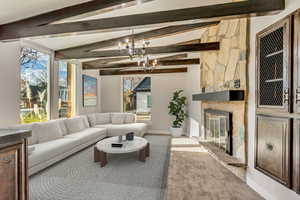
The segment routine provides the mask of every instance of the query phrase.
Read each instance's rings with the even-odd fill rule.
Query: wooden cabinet
[[[298,10],[284,19],[257,34],[257,84],[256,94],[257,104],[256,112],[257,116],[256,131],[256,152],[255,167],[268,176],[276,180],[282,184],[294,190],[300,194],[300,15]]]
[[[292,18],[288,17],[283,20],[261,32],[257,36],[257,83],[257,108],[260,109],[270,110],[274,111],[274,110],[286,112],[290,112],[291,79],[291,19]]]
[[[256,167],[259,170],[275,179],[288,187],[292,186],[291,185],[291,179],[290,172],[291,168],[290,164],[291,148],[291,133],[290,128],[291,120],[287,118],[272,117],[270,116],[258,115],[257,118],[256,146],[256,157],[255,161]]]
[[[31,133],[27,131],[18,131],[4,130],[0,130],[0,200],[28,200],[28,186],[27,163],[27,144],[26,137],[30,137]]]

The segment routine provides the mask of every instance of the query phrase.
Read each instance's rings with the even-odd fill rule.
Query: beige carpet
[[[167,200],[260,200],[264,199],[261,197],[240,179],[233,174],[219,163],[203,148],[195,146],[194,142],[189,146],[186,138],[183,144],[178,145],[178,138],[173,144],[171,155],[169,171],[168,184]],[[183,147],[185,143],[186,147]]]

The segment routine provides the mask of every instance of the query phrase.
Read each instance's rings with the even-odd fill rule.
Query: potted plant
[[[187,99],[184,95],[183,97],[182,94],[183,90],[179,90],[174,92],[173,97],[168,107],[169,109],[169,114],[175,116],[175,120],[174,120],[171,128],[170,129],[171,132],[174,137],[178,137],[182,135],[183,133],[183,125],[185,118],[186,114],[185,109]]]

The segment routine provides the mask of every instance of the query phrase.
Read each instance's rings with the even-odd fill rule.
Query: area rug
[[[150,156],[145,163],[138,161],[138,157],[137,153],[118,155],[108,155],[108,163],[104,168],[100,168],[99,163],[93,163],[93,146],[86,149],[31,177],[29,181],[30,196],[30,200],[142,200],[159,200],[164,199],[166,187],[166,181],[168,165],[170,140],[170,136],[156,136],[150,135],[145,137],[150,143],[151,147],[150,152]]]
[[[167,200],[240,200],[262,200],[264,199],[253,190],[243,181],[219,163],[208,153],[206,149],[201,146],[195,147],[195,145],[186,145],[185,148],[183,144],[179,147],[173,147],[176,145],[172,145],[168,181],[168,185]]]

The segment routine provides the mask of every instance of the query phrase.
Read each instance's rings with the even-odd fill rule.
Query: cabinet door
[[[291,21],[289,17],[268,28],[257,35],[257,72],[257,108],[264,110],[275,110],[285,112],[290,112],[291,98],[290,99],[291,93],[290,89],[291,83],[290,71],[291,69]]]
[[[22,175],[24,170],[23,166],[22,157],[22,145],[18,145],[0,150],[0,200],[23,200],[27,198],[24,195],[24,191],[23,187],[24,183],[24,178]]]
[[[256,150],[255,167],[262,172],[286,186],[289,187],[291,186],[290,166],[291,153],[291,149],[290,124],[291,120],[286,118],[273,117],[262,115],[257,115],[256,145]]]
[[[294,58],[294,112],[296,113],[300,113],[300,31],[299,33],[300,27],[300,12],[298,11],[294,16]]]
[[[294,123],[293,140],[293,187],[296,192],[300,194],[300,119],[295,119]]]

